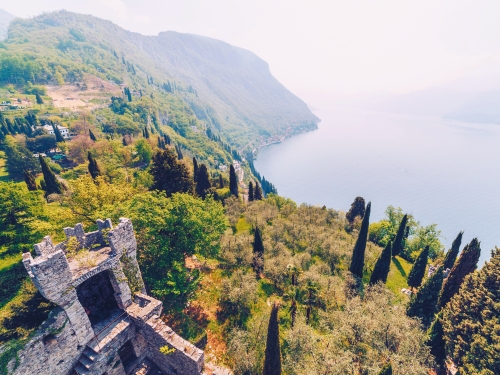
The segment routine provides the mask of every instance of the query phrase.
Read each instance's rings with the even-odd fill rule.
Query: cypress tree
[[[248,200],[249,202],[254,201],[254,194],[253,185],[252,181],[250,181],[248,187]]]
[[[381,254],[377,260],[373,271],[370,280],[370,284],[373,285],[380,281],[386,284],[388,274],[390,270],[391,259],[392,249],[391,242],[389,242],[383,250]]]
[[[47,164],[44,158],[40,154],[39,159],[44,179],[46,195],[54,194],[61,194],[63,189],[60,183],[57,179],[54,173]]]
[[[92,155],[90,151],[88,153],[88,160],[89,162],[88,169],[91,176],[94,180],[99,176],[101,176],[101,172],[96,160],[95,159]]]
[[[260,187],[258,182],[256,180],[255,184],[254,195],[254,199],[257,200],[262,200],[263,196],[261,187]]]
[[[95,142],[96,140],[97,142],[97,139],[95,135],[92,131],[92,130],[89,129],[89,136],[91,140]]]
[[[369,202],[366,209],[358,236],[357,240],[354,247],[353,252],[351,263],[349,269],[351,273],[361,279],[363,275],[364,263],[365,252],[368,234],[369,223],[369,219],[371,208],[371,202]]]
[[[436,317],[431,326],[428,333],[428,337],[425,344],[431,348],[431,353],[435,358],[436,362],[440,367],[444,365],[446,357],[445,348],[445,341],[443,336],[444,334],[442,323],[442,319],[443,313],[439,312]]]
[[[254,231],[254,240],[252,244],[253,246],[253,268],[258,278],[263,270],[263,263],[264,249],[261,232],[259,228],[255,226]]]
[[[424,326],[428,327],[431,324],[438,309],[437,305],[443,282],[443,268],[439,267],[431,277],[427,279],[419,289],[415,295],[413,295],[407,307],[407,315],[410,317],[415,317],[420,318]]]
[[[193,157],[193,177],[194,181],[196,181],[198,172],[198,165],[197,161],[195,157]]]
[[[224,188],[224,183],[223,178],[221,174],[219,174],[219,187],[220,189]]]
[[[36,181],[35,178],[31,172],[25,169],[26,170],[23,170],[26,184],[29,191],[36,191],[37,189]]]
[[[127,92],[126,90],[127,97],[129,102],[132,102],[132,96],[129,88],[126,88]]]
[[[393,364],[389,363],[385,365],[384,365],[378,375],[392,375],[392,365]]]
[[[359,197],[356,197],[346,215],[346,218],[351,225],[354,221],[357,216],[358,216],[362,218],[364,216],[365,210],[365,202],[364,198],[357,196]]]
[[[54,129],[54,134],[56,138],[56,142],[65,142],[65,141],[61,134],[57,124],[52,123],[53,131]]]
[[[452,269],[455,263],[457,257],[459,253],[459,247],[460,249],[463,234],[462,230],[457,236],[455,240],[454,240],[450,249],[447,253],[446,256],[443,266],[444,269]]]
[[[37,104],[41,105],[42,104],[44,103],[42,97],[37,93],[34,95],[36,96],[36,100]]]
[[[278,311],[279,309],[278,304],[274,303],[272,309],[269,322],[265,353],[263,375],[281,375],[281,357],[279,337]]]
[[[230,189],[231,193],[237,197],[238,197],[238,181],[235,170],[232,164],[230,166]]]
[[[403,217],[398,229],[394,242],[392,250],[392,255],[395,256],[399,255],[401,251],[403,248],[403,242],[405,233],[405,229],[407,222],[408,217],[406,213]]]
[[[147,125],[144,130],[144,136],[147,140],[148,139],[150,138],[150,134]]]
[[[202,163],[200,166],[196,176],[196,191],[197,195],[203,199],[205,199],[205,198],[210,191],[211,187],[208,171],[206,165]]]
[[[445,281],[443,286],[439,300],[439,307],[443,308],[458,291],[466,276],[474,271],[477,267],[477,263],[480,257],[481,250],[480,247],[480,243],[475,237],[463,250],[458,260],[451,270],[449,275]]]
[[[429,246],[426,246],[424,250],[420,253],[415,262],[408,276],[407,284],[412,287],[420,287],[421,284],[424,277],[427,265],[428,259],[429,250]]]
[[[153,177],[154,182],[151,190],[158,190],[165,191],[168,197],[177,192],[188,193],[193,193],[193,180],[188,169],[184,163],[178,161],[176,156],[172,148],[168,148],[165,150],[160,150],[154,154],[150,171]]]

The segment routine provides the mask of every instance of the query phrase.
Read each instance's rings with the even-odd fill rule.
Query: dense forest
[[[84,29],[81,17],[63,12],[60,23],[55,14],[15,22],[0,49],[0,102],[8,102],[0,115],[0,374],[7,374],[7,366],[55,306],[44,299],[28,278],[20,257],[48,234],[56,243],[64,239],[62,228],[81,222],[87,230],[93,230],[97,219],[127,217],[132,220],[139,247],[138,259],[148,293],[164,303],[164,320],[182,336],[195,344],[206,342],[205,356],[232,369],[236,375],[271,374],[439,374],[450,373],[491,375],[500,373],[498,321],[500,297],[500,250],[492,250],[492,259],[477,271],[481,247],[477,238],[463,245],[461,228],[450,249],[443,249],[437,224],[423,225],[404,209],[388,206],[384,220],[370,222],[371,202],[356,196],[348,212],[301,204],[280,196],[273,185],[254,169],[251,152],[240,149],[243,143],[259,144],[259,126],[236,142],[240,129],[228,119],[223,126],[217,120],[223,113],[200,97],[196,85],[160,71],[154,63],[139,65],[139,54],[95,42],[95,32]],[[61,88],[88,95],[81,107],[63,107],[55,97]],[[85,248],[67,254],[88,268]],[[212,108],[208,117],[200,113],[199,108]],[[68,18],[78,23],[68,28]],[[47,52],[37,56],[37,48]]]

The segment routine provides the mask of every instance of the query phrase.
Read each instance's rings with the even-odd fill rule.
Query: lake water
[[[490,257],[490,250],[500,243],[500,125],[468,124],[445,120],[435,117],[408,115],[356,110],[325,109],[314,112],[322,120],[318,130],[293,137],[279,144],[269,146],[261,150],[255,163],[256,169],[277,187],[279,194],[291,198],[298,203],[322,205],[346,212],[357,195],[372,203],[371,222],[382,219],[387,205],[403,208],[405,212],[412,213],[424,226],[435,222],[443,233],[442,241],[447,249],[460,230],[465,230],[462,246],[476,236],[481,242],[481,264]]]

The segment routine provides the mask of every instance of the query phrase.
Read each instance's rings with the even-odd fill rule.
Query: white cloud
[[[127,5],[121,0],[94,0],[95,5],[100,5],[105,7],[114,12],[116,12],[114,14],[116,18],[124,20],[129,18],[129,14]]]

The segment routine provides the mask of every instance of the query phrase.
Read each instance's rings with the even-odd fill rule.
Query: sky
[[[268,62],[273,75],[295,93],[306,95],[313,92],[325,92],[343,95],[377,91],[404,93],[456,81],[469,82],[500,83],[500,1],[475,0],[471,1],[455,0],[450,1],[428,0],[409,1],[405,0],[150,0],[32,0],[15,1],[0,0],[0,8],[20,17],[32,17],[44,12],[62,9],[93,15],[110,20],[126,29],[148,35],[156,35],[162,31],[171,30],[209,36],[252,51]]]

